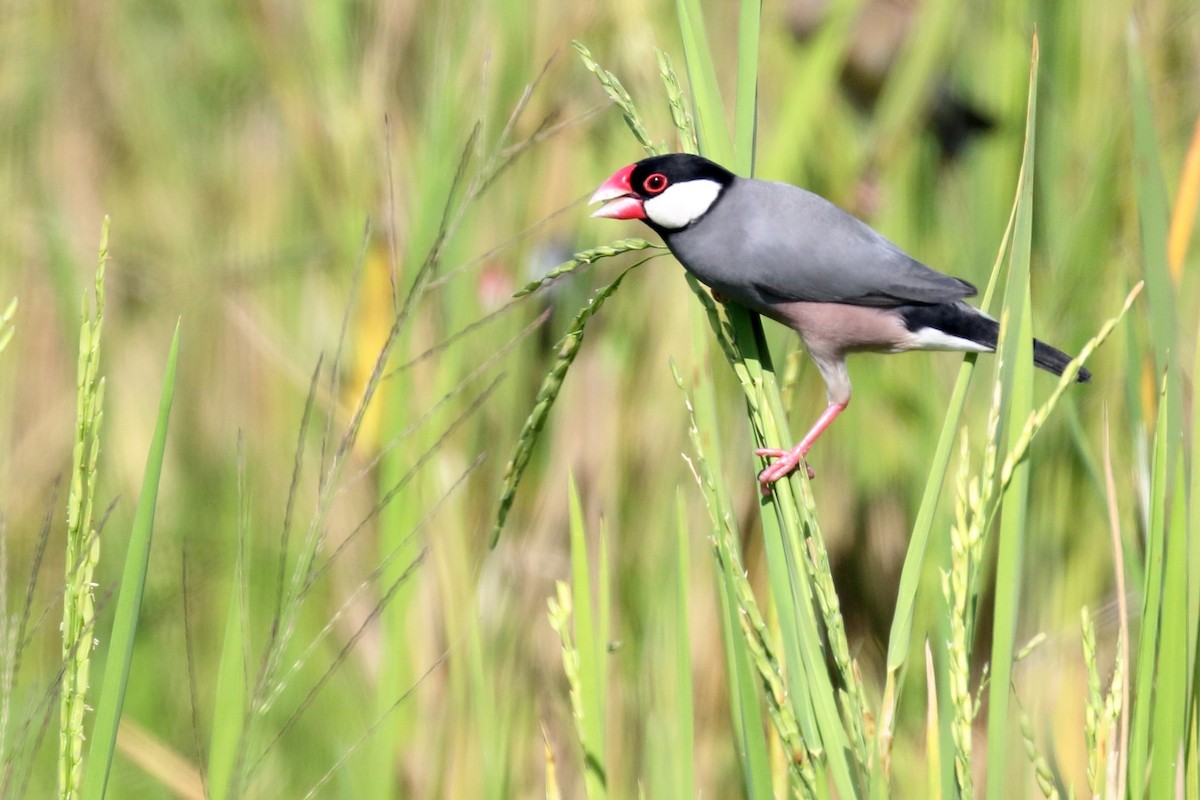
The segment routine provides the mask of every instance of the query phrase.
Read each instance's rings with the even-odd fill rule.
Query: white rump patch
[[[936,350],[970,352],[992,352],[993,348],[968,339],[955,336],[934,328],[925,327],[911,333],[908,343],[909,349],[926,350]]]
[[[657,225],[670,230],[684,228],[707,212],[720,193],[723,186],[716,181],[705,179],[698,179],[673,184],[660,194],[644,201],[643,208],[648,218]]]

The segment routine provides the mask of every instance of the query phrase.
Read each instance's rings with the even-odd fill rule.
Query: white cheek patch
[[[649,220],[666,229],[679,229],[687,226],[705,213],[717,198],[723,187],[717,182],[706,178],[673,184],[660,194],[645,201],[644,210]]]

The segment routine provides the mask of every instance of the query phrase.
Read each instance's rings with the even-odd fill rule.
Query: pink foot
[[[805,467],[810,480],[815,477],[814,471],[807,464],[804,459],[818,437],[846,406],[849,401],[848,392],[846,399],[839,402],[831,402],[802,440],[791,451],[772,448],[762,448],[755,450],[758,456],[777,459],[759,474],[760,489],[765,496],[770,494],[772,484],[795,470],[801,463],[805,463]]]
[[[769,448],[760,448],[755,451],[756,455],[764,457],[776,459],[774,462],[760,472],[758,477],[761,492],[765,495],[771,494],[771,484],[792,473],[803,462],[808,476],[810,480],[815,478],[815,472],[797,451],[792,451]]]

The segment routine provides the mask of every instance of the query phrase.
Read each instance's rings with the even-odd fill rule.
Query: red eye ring
[[[654,195],[661,193],[668,187],[668,180],[665,175],[658,173],[654,173],[647,177],[643,182],[643,187],[646,193]]]

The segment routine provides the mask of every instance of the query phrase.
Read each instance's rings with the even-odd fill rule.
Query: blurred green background
[[[47,797],[54,791],[65,493],[72,438],[80,298],[91,285],[102,216],[112,217],[102,369],[107,382],[98,503],[113,506],[101,532],[99,655],[150,437],[169,336],[182,319],[180,367],[150,574],[110,797],[201,797],[214,715],[227,702],[216,681],[239,550],[247,552],[247,683],[252,685],[275,622],[281,547],[291,566],[311,531],[324,569],[306,592],[282,665],[297,670],[246,735],[243,795],[257,797],[544,797],[550,771],[566,797],[581,796],[582,780],[559,644],[544,615],[555,580],[568,577],[567,483],[574,478],[591,533],[605,532],[612,563],[608,775],[611,796],[661,796],[656,754],[673,732],[659,711],[672,689],[668,647],[677,496],[694,522],[688,614],[695,695],[694,784],[709,798],[739,793],[705,513],[688,464],[687,414],[667,364],[694,371],[696,304],[670,258],[635,271],[590,325],[496,550],[487,549],[505,464],[569,318],[618,268],[607,260],[510,306],[509,293],[575,251],[648,231],[589,219],[585,199],[604,177],[643,154],[569,44],[577,38],[629,88],[655,139],[676,145],[653,47],[683,62],[673,4],[639,2],[124,2],[5,5],[0,42],[0,307],[19,297],[15,336],[0,357],[0,504],[6,613],[29,624],[0,654],[15,675],[4,704],[3,797]],[[926,264],[985,284],[1011,208],[1021,151],[1031,32],[1037,25],[1042,52],[1032,274],[1035,333],[1074,352],[1141,279],[1126,57],[1131,19],[1141,34],[1168,194],[1176,198],[1200,103],[1200,10],[1192,0],[894,3],[881,23],[834,2],[836,27],[795,35],[808,3],[766,0],[763,11],[756,175],[805,185],[856,212]],[[1075,390],[1034,447],[1022,630],[1049,639],[1014,671],[1017,694],[1070,787],[1085,792],[1078,607],[1100,609],[1102,664],[1111,664],[1115,614],[1100,459],[1108,414],[1122,524],[1133,538],[1144,518],[1154,386],[1144,304],[1092,361],[1094,383]],[[855,655],[876,693],[899,571],[959,358],[942,353],[851,360],[856,401],[813,450],[816,498]],[[732,374],[715,362],[729,471],[753,580],[763,579],[754,464]],[[348,462],[328,493],[320,484],[398,309],[426,262],[432,281],[409,311]],[[925,779],[923,706],[901,701],[893,768],[900,796],[921,796]],[[968,99],[992,128],[948,155],[926,121],[946,91]],[[711,51],[731,110],[737,8],[707,3]],[[824,405],[824,386],[801,352],[793,365],[792,430],[802,430]],[[1176,303],[1184,331],[1194,328],[1196,258],[1184,234]],[[875,103],[852,59],[884,60],[892,47],[899,56]],[[942,606],[933,564],[916,639]],[[967,404],[970,423],[981,427],[990,393],[977,386]],[[778,363],[797,348],[794,335],[769,325]],[[948,514],[935,525],[935,549],[944,553]],[[304,399],[321,360],[307,426]],[[861,56],[890,31],[906,35]],[[1177,355],[1193,363],[1190,337]]]

